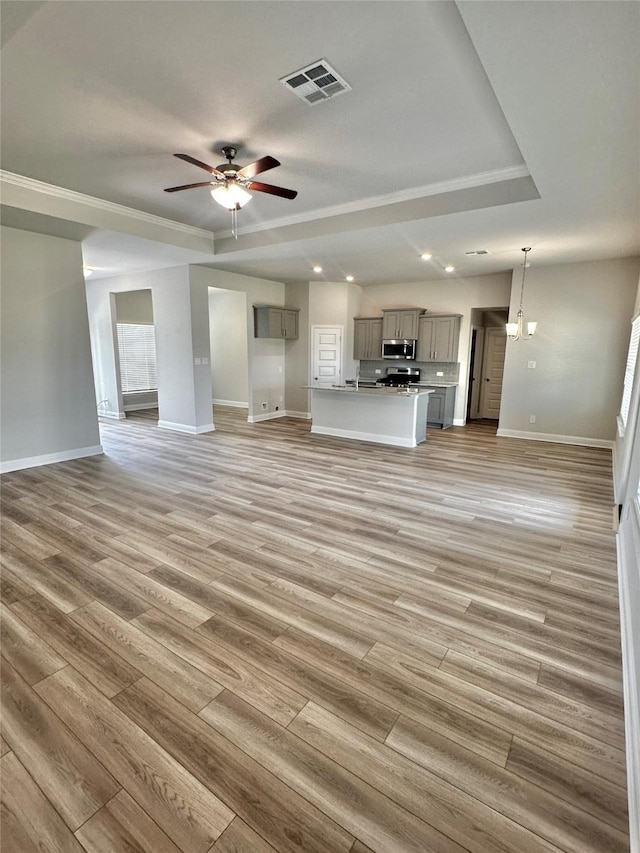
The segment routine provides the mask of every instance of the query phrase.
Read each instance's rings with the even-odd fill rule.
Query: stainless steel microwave
[[[392,359],[415,360],[416,354],[416,340],[383,340],[382,345],[382,355],[383,359]]]

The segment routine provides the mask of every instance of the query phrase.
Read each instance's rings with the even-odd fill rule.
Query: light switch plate
[[[201,358],[197,357],[195,357],[194,360],[194,364],[197,365],[201,365],[202,361]]]
[[[536,367],[536,362],[535,360],[531,360],[527,362],[527,368],[530,369],[535,369]]]

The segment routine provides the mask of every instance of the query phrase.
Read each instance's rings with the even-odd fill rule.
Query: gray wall
[[[152,294],[157,356],[159,425],[176,430],[197,433],[213,430],[210,369],[208,365],[194,365],[195,359],[209,358],[208,294],[206,288],[190,283],[188,267],[178,267],[87,282],[87,295],[93,347],[96,364],[96,388],[99,398],[108,400],[107,409],[117,416],[122,413],[123,405],[117,366],[117,352],[114,358],[115,310],[115,295],[127,291],[150,289]]]
[[[471,313],[474,308],[496,308],[509,306],[511,285],[511,272],[485,276],[409,283],[405,284],[370,286],[362,289],[362,296],[359,313],[363,316],[377,316],[383,308],[408,307],[426,308],[429,313],[453,313],[462,315],[460,335],[459,356],[460,369],[454,417],[457,423],[464,423],[466,410],[471,334]]]
[[[154,325],[152,295],[151,289],[141,290],[122,292],[115,295],[116,314],[117,322],[144,325]]]
[[[300,309],[299,318],[299,340],[285,342],[285,408],[288,413],[303,417],[310,417],[309,391],[304,388],[309,382],[309,355],[310,351],[309,328],[309,282],[291,282],[285,284],[285,305]]]
[[[208,289],[212,390],[214,402],[247,407],[249,394],[248,383],[248,360],[246,306],[246,295],[240,292],[213,288]]]
[[[629,336],[629,326],[638,284],[639,259],[621,259],[566,265],[537,267],[533,264],[527,271],[524,301],[525,320],[538,320],[536,335],[530,341],[507,342],[502,401],[499,427],[502,434],[526,433],[532,436],[558,436],[604,442],[614,441],[616,416],[619,411]],[[515,271],[511,305],[511,317],[517,312],[520,295],[521,269]],[[527,369],[528,360],[536,362],[536,369]],[[529,415],[536,415],[536,424],[529,424]]]
[[[1,228],[2,263],[1,380],[2,393],[1,426],[2,435],[1,454],[2,470],[6,471],[30,465],[94,454],[101,452],[92,368],[81,246],[76,242],[8,228]]]
[[[246,294],[246,319],[248,358],[248,388],[249,392],[248,407],[248,417],[250,421],[257,420],[274,415],[278,406],[280,412],[284,410],[285,381],[285,342],[282,340],[254,338],[253,304],[284,305],[284,283],[270,281],[195,265],[189,268],[189,274],[192,284],[202,288],[214,287]],[[266,410],[261,409],[264,401],[267,405]]]

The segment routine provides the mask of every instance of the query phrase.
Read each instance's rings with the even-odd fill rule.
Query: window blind
[[[156,359],[155,330],[153,325],[117,323],[117,331],[122,391],[127,392],[157,390],[157,374]]]
[[[624,380],[624,386],[620,413],[620,417],[624,426],[626,427],[630,404],[631,400],[631,396],[637,361],[638,352],[640,341],[640,314],[633,320]]]

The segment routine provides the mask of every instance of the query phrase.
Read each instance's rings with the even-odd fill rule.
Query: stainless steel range
[[[395,387],[407,386],[407,385],[420,382],[420,376],[421,372],[419,368],[407,367],[391,367],[387,369],[385,377],[381,378],[379,384]]]

